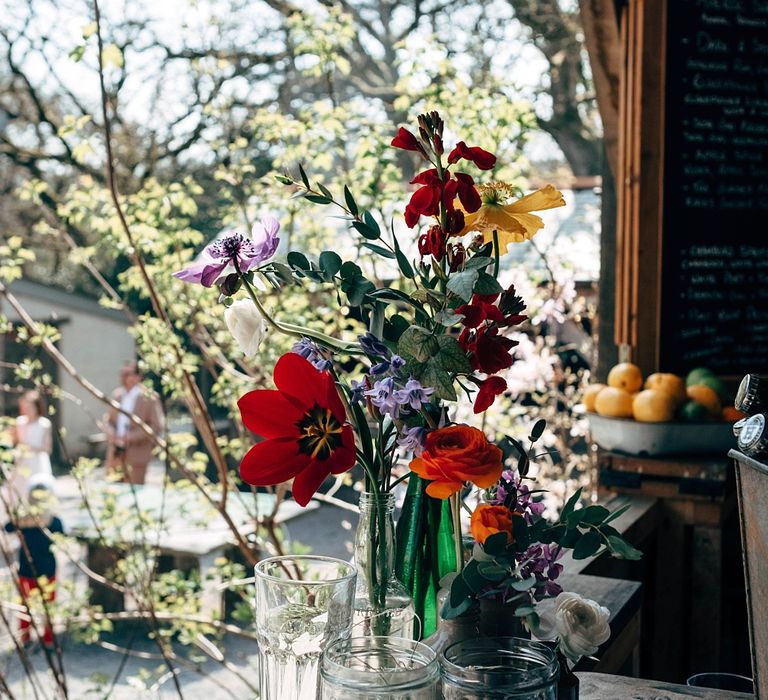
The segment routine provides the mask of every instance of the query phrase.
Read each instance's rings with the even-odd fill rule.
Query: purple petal
[[[213,262],[207,261],[200,263],[194,264],[182,270],[173,273],[175,277],[185,282],[198,283],[206,287],[212,287],[216,280],[227,266],[227,262]]]
[[[251,239],[256,252],[255,256],[246,261],[250,263],[257,264],[266,261],[274,255],[278,247],[280,238],[277,235],[279,231],[280,227],[279,221],[274,217],[264,217],[260,223],[253,226],[251,233]]]

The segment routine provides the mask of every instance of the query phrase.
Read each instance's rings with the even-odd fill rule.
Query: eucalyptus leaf
[[[573,558],[577,560],[585,559],[594,555],[598,550],[602,544],[602,539],[597,531],[591,529],[581,536],[576,543],[573,549]]]
[[[603,522],[610,513],[608,509],[599,505],[591,505],[584,509],[581,519],[582,523],[597,525]]]
[[[509,538],[507,532],[497,532],[487,537],[483,544],[483,548],[486,554],[493,556],[499,556],[505,553]]]
[[[515,581],[510,584],[513,589],[517,591],[523,592],[528,590],[535,586],[537,581],[535,575],[530,577],[519,581]]]
[[[323,251],[319,257],[319,265],[323,273],[329,280],[335,276],[338,273],[342,266],[342,259],[338,254],[332,251]]]
[[[287,254],[287,261],[289,265],[295,269],[302,270],[308,270],[311,268],[311,264],[304,254],[297,251],[292,251]]]
[[[504,290],[494,276],[480,270],[474,286],[474,292],[478,294],[487,295],[491,295],[500,293]]]
[[[538,419],[531,430],[529,438],[530,442],[535,442],[540,439],[546,427],[546,420],[542,419]]]
[[[352,215],[353,216],[357,216],[358,212],[358,207],[356,203],[352,194],[347,185],[344,185],[343,191],[347,208]]]
[[[481,255],[475,255],[467,260],[464,265],[464,270],[477,269],[481,269],[486,267],[492,263],[494,259]]]
[[[638,560],[642,558],[642,552],[634,548],[621,537],[611,536],[608,539],[608,547],[612,554],[618,558],[630,560]]]
[[[395,253],[384,247],[370,242],[366,241],[362,243],[363,247],[364,247],[388,259],[395,259]]]

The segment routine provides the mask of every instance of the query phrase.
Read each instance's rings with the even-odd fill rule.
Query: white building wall
[[[72,296],[59,291],[53,299],[52,289],[27,291],[33,286],[28,283],[15,283],[11,290],[27,312],[37,321],[60,320],[61,339],[57,346],[79,373],[98,388],[108,394],[119,384],[119,371],[122,364],[135,356],[135,345],[127,330],[128,324],[120,319],[120,315],[100,308],[91,300]],[[59,404],[61,425],[64,430],[66,447],[72,457],[88,452],[87,437],[101,431],[98,424],[105,411],[105,406],[84,389],[67,372],[59,368],[59,384],[64,394]],[[12,320],[19,320],[13,311],[4,302],[1,310]]]

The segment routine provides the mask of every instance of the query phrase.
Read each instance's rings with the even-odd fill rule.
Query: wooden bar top
[[[576,674],[580,680],[579,700],[690,700],[694,698],[704,700],[751,700],[755,697],[750,694],[686,686],[663,682],[597,673],[581,672]]]

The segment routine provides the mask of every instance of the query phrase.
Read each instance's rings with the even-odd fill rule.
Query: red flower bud
[[[466,258],[466,252],[464,246],[460,243],[450,247],[448,250],[448,259],[451,273],[457,270],[463,265]]]
[[[439,134],[435,134],[433,140],[434,147],[436,155],[442,155],[444,152],[444,147],[442,139]]]

